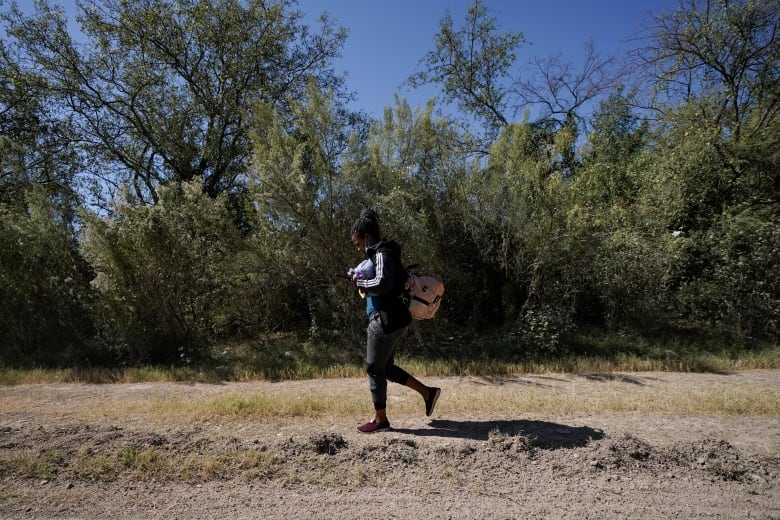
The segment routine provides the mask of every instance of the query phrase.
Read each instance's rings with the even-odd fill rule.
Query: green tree
[[[719,213],[722,207],[744,202],[761,204],[776,199],[779,176],[777,169],[777,119],[780,114],[780,74],[776,65],[780,59],[780,4],[775,1],[686,0],[678,10],[657,16],[648,34],[652,43],[638,54],[652,72],[660,96],[655,105],[666,115],[665,121],[680,129],[679,137],[707,133],[707,146],[712,148],[722,167],[715,177],[716,182],[705,183],[705,189],[715,189],[710,197],[714,212]]]
[[[428,52],[422,60],[420,70],[409,78],[410,85],[416,87],[428,84],[438,84],[442,86],[443,100],[448,103],[453,103],[464,114],[475,117],[484,124],[490,136],[495,136],[500,129],[510,122],[511,91],[506,81],[516,58],[516,51],[524,41],[522,33],[497,34],[498,24],[496,18],[491,16],[485,4],[477,0],[468,9],[463,28],[455,29],[449,11],[442,19],[438,33],[435,37],[435,49]]]
[[[777,338],[776,321],[770,318],[780,299],[775,275],[777,265],[771,252],[777,248],[777,196],[780,180],[778,125],[780,86],[777,65],[780,49],[777,30],[780,17],[780,5],[775,1],[686,0],[677,10],[657,15],[648,33],[650,44],[637,53],[650,72],[657,96],[652,107],[661,115],[653,136],[652,157],[642,179],[639,212],[652,217],[656,242],[668,260],[665,304],[682,325],[743,338]],[[675,236],[674,240],[661,240],[662,234]]]
[[[664,12],[654,17],[654,23],[648,30],[649,46],[638,50],[637,56],[651,68],[661,101],[670,102],[669,109],[681,102],[695,101],[699,118],[721,125],[736,141],[744,131],[753,132],[769,123],[780,107],[780,94],[777,62],[780,57],[778,42],[778,26],[780,22],[780,5],[777,1],[733,0],[682,0],[679,9]],[[761,117],[750,117],[757,108],[761,113]]]
[[[572,185],[577,203],[591,214],[591,218],[606,217],[613,208],[627,208],[636,202],[640,195],[649,157],[643,154],[649,147],[651,138],[649,123],[632,110],[634,96],[624,96],[620,93],[616,93],[602,101],[592,117],[591,130],[587,137],[587,141],[582,147],[581,167]]]
[[[290,99],[304,99],[306,84],[312,79],[321,87],[341,92],[343,80],[332,73],[331,61],[338,53],[347,33],[323,15],[318,32],[311,32],[292,0],[221,0],[214,2],[198,0],[88,0],[80,6],[81,34],[76,42],[68,31],[63,11],[43,2],[36,4],[36,12],[29,17],[13,6],[1,15],[8,28],[16,63],[28,70],[37,70],[57,95],[51,110],[62,117],[70,117],[83,153],[92,158],[90,173],[103,190],[127,181],[139,200],[154,200],[158,183],[202,179],[204,190],[213,196],[241,185],[251,151],[247,120],[250,104],[260,99],[288,114]]]
[[[576,166],[576,150],[579,134],[583,130],[585,114],[591,103],[612,92],[619,84],[614,58],[600,56],[591,42],[586,42],[580,66],[564,60],[561,55],[532,59],[528,66],[517,67],[517,51],[525,40],[522,33],[500,32],[498,21],[481,0],[477,0],[468,8],[463,27],[456,29],[449,13],[444,16],[435,39],[435,47],[420,60],[417,71],[406,81],[413,87],[432,84],[441,86],[443,103],[456,107],[464,126],[482,137],[467,142],[470,150],[485,154],[503,127],[516,120],[519,114],[532,110],[538,122],[555,122],[557,137],[556,147],[563,171],[574,174]]]
[[[578,242],[585,251],[580,262],[566,268],[579,273],[576,306],[579,320],[615,328],[637,323],[640,316],[647,322],[662,320],[662,312],[648,312],[656,307],[659,283],[663,283],[664,272],[659,272],[654,225],[655,215],[648,215],[638,203],[651,157],[646,152],[649,145],[648,125],[632,109],[634,99],[619,92],[603,100],[592,117],[591,130],[582,149],[582,164],[571,186],[573,203],[568,217],[572,230],[570,239]],[[661,233],[666,231],[661,223]]]
[[[80,164],[67,123],[50,110],[53,92],[45,79],[35,72],[22,70],[13,59],[4,40],[0,44],[0,303],[0,333],[4,339],[0,351],[3,361],[10,364],[52,365],[83,361],[92,331],[91,301],[87,267],[78,250],[75,239],[79,199],[74,176]]]
[[[360,124],[356,125],[352,114],[344,110],[330,93],[318,92],[316,84],[311,83],[304,101],[291,101],[291,117],[287,117],[271,104],[258,102],[253,112],[254,159],[248,177],[249,197],[256,211],[252,239],[258,255],[265,259],[289,297],[294,301],[289,321],[308,324],[310,336],[320,339],[336,331],[343,331],[350,314],[344,309],[346,284],[340,283],[336,275],[342,273],[355,263],[351,253],[348,234],[354,213],[350,212],[351,188],[344,182],[341,170],[342,155],[360,132]]]
[[[548,132],[539,126],[524,122],[508,125],[491,148],[487,167],[470,175],[467,182],[469,213],[465,222],[469,237],[477,244],[481,260],[489,269],[502,275],[502,281],[489,290],[494,303],[492,312],[502,317],[500,324],[511,325],[512,330],[534,345],[520,341],[521,346],[556,351],[562,347],[562,334],[570,330],[576,283],[576,271],[564,269],[568,262],[577,262],[577,242],[569,237],[567,213],[570,203],[569,190],[562,174],[557,171],[547,143]]]
[[[52,199],[57,199],[63,216],[73,217],[77,200],[75,178],[80,163],[67,122],[51,110],[51,105],[54,101],[54,94],[45,78],[33,71],[24,71],[12,58],[4,41],[0,41],[0,202],[24,205],[26,192],[34,185],[45,186]]]

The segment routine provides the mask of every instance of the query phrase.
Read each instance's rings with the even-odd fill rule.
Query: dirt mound
[[[681,465],[685,465],[693,471],[711,475],[726,480],[765,482],[780,470],[780,456],[768,456],[746,455],[725,440],[708,438],[700,441],[680,444],[671,450],[673,458]]]
[[[593,445],[592,464],[595,468],[602,470],[629,470],[650,472],[656,474],[675,472],[683,472],[698,478],[713,476],[723,480],[766,482],[769,477],[780,472],[780,456],[746,456],[726,440],[709,438],[690,442],[679,443],[667,448],[657,448],[630,434],[624,434],[615,439],[606,439]]]
[[[608,439],[594,445],[594,450],[592,456],[592,466],[601,469],[648,469],[660,463],[657,457],[651,457],[654,453],[653,448],[647,443],[629,434],[624,434],[615,439]]]

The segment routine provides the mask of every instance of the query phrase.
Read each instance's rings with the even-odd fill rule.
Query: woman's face
[[[365,256],[366,252],[366,247],[368,244],[367,235],[351,234],[351,241],[355,247],[361,254]]]

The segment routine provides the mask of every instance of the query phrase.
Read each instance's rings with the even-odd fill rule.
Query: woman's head
[[[380,238],[381,234],[377,212],[372,208],[364,208],[361,212],[359,216],[353,225],[351,232],[351,238],[352,242],[358,250],[364,251],[366,246],[371,244]]]

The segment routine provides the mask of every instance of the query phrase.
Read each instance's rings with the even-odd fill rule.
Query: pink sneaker
[[[389,421],[385,421],[381,423],[378,423],[373,420],[362,425],[357,427],[357,431],[363,433],[374,433],[384,431],[390,430],[390,425]]]

